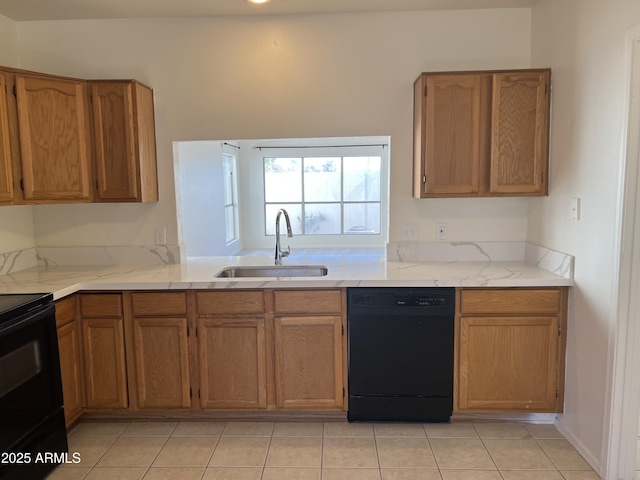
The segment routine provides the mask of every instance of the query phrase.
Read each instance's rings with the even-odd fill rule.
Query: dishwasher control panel
[[[452,288],[378,288],[377,289],[367,288],[360,289],[356,288],[351,288],[349,296],[349,305],[356,308],[360,307],[391,308],[413,307],[414,308],[443,307],[454,306],[454,293]]]

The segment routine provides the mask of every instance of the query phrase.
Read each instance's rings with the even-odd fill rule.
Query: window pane
[[[341,183],[341,157],[320,157],[318,158],[304,158],[304,202],[317,202],[340,201],[341,197],[340,187]]]
[[[265,202],[300,202],[302,199],[301,168],[302,162],[301,158],[264,158],[265,192]]]
[[[340,204],[305,204],[305,235],[336,234],[341,234],[341,219]]]
[[[235,158],[231,156],[225,154],[223,157],[223,165],[224,185],[224,189],[225,205],[230,205],[234,203],[234,199],[235,183],[234,178],[235,162]]]
[[[364,203],[357,203],[353,204],[344,204],[344,234],[380,234],[380,203],[374,203],[370,204]]]
[[[292,231],[294,235],[302,235],[302,225],[301,221],[302,215],[302,209],[301,204],[269,204],[265,206],[266,208],[266,214],[265,218],[266,222],[266,235],[275,235],[275,222],[278,210],[281,208],[285,209],[289,215]],[[286,225],[284,215],[281,215],[280,222],[280,229],[281,237],[286,235]]]
[[[344,201],[380,201],[381,156],[376,156],[372,157],[344,157]]]
[[[233,205],[225,207],[225,212],[226,234],[226,242],[229,243],[237,238],[236,233],[237,229],[236,228],[235,209]]]

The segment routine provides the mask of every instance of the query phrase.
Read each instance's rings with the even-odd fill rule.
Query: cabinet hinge
[[[23,192],[24,190],[24,181],[21,177],[20,182],[20,187]]]
[[[14,97],[18,98],[17,97],[17,88],[15,84],[14,83],[12,90]]]
[[[198,329],[196,326],[195,332],[195,336],[198,337],[199,335]]]
[[[559,399],[559,390],[556,390],[556,399]]]
[[[344,336],[344,325],[341,325],[341,335]]]
[[[192,388],[190,386],[189,395],[191,399],[193,396]]]
[[[199,390],[198,388],[198,398],[201,398],[200,388]]]
[[[561,336],[561,328],[562,327],[558,326],[558,336]]]
[[[186,329],[187,333],[187,337],[191,336],[190,335],[190,329],[188,325]]]
[[[425,184],[426,184],[426,175],[423,175],[422,179],[422,183]]]
[[[548,92],[548,85],[549,84],[545,83],[545,94],[549,93]]]
[[[428,89],[426,85],[424,88],[424,96],[427,96],[427,93]]]
[[[346,395],[346,392],[344,386],[342,389],[342,398],[344,399]]]

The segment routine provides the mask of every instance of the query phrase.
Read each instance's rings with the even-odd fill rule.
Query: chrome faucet
[[[290,247],[291,246],[287,247],[287,251],[282,251],[280,244],[280,220],[281,214],[284,214],[285,219],[286,223],[287,233],[288,238],[293,236],[291,228],[290,220],[287,211],[284,209],[279,209],[277,213],[276,220],[276,235],[275,258],[275,265],[282,265],[282,259],[290,254]]]

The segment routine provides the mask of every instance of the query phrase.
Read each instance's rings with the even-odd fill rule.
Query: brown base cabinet
[[[564,363],[566,332],[567,288],[537,289],[477,289],[472,288],[458,290],[458,313],[456,317],[457,338],[456,343],[456,411],[531,412],[561,412],[563,404]]]
[[[83,413],[82,386],[83,388],[80,347],[77,316],[76,297],[72,296],[56,302],[56,319],[63,395],[65,422],[67,427],[73,424]]]
[[[125,360],[124,327],[122,308],[122,294],[109,294],[83,294],[79,295],[83,342],[85,377],[86,407],[90,409],[122,409],[128,407],[127,373]]]
[[[269,290],[196,292],[196,310],[198,318],[198,337],[200,380],[200,402],[202,409],[217,408],[342,409],[344,388],[343,355],[345,340],[342,334],[345,317],[343,290]]]
[[[198,323],[198,339],[200,378],[200,405],[203,409],[214,408],[250,408],[255,409],[267,407],[266,388],[266,353],[265,322],[264,318],[229,318],[199,318]]]
[[[125,292],[125,331],[130,403],[133,410],[144,409],[187,409],[191,407],[191,392],[189,350],[189,328],[188,324],[186,292]]]

